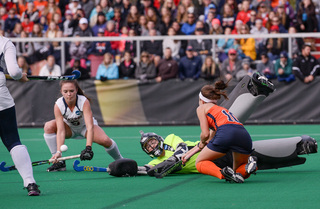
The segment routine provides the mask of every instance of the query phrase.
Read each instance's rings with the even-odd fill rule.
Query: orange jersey
[[[230,112],[225,108],[221,107],[217,105],[214,105],[214,106],[210,108],[206,115],[208,121],[209,127],[214,129],[215,131],[219,127],[226,124],[232,124],[241,125],[242,127],[242,123]]]

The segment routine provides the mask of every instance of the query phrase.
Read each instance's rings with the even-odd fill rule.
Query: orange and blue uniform
[[[206,115],[208,122],[210,128],[215,130],[216,132],[215,136],[210,141],[207,146],[210,149],[217,152],[226,153],[230,150],[234,152],[245,154],[251,154],[252,150],[252,140],[249,134],[245,128],[244,128],[242,123],[230,112],[225,108],[221,107],[217,105],[210,108]]]

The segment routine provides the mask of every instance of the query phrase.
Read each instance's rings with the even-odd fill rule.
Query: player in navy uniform
[[[25,73],[22,73],[16,61],[16,49],[12,42],[8,39],[0,35],[0,136],[4,144],[10,153],[13,161],[16,167],[24,182],[24,187],[27,188],[29,196],[36,196],[40,195],[40,192],[33,176],[33,171],[30,157],[28,152],[26,146],[21,144],[20,139],[18,132],[16,118],[15,108],[15,104],[13,99],[6,86],[6,78],[4,74],[4,70],[7,70],[9,74],[14,80],[18,80],[24,82],[28,81]]]
[[[54,111],[55,119],[48,122],[47,121],[44,127],[44,137],[52,155],[52,160],[61,157],[61,152],[60,148],[64,143],[66,138],[81,136],[86,138],[86,148],[81,153],[80,160],[90,160],[93,158],[92,143],[94,142],[103,146],[109,155],[116,160],[122,158],[122,157],[115,141],[108,137],[93,117],[89,100],[87,98],[78,84],[77,80],[65,80],[60,82],[61,94],[63,95],[55,102]],[[67,169],[64,161],[56,162],[46,170],[49,172],[54,171],[63,171]]]

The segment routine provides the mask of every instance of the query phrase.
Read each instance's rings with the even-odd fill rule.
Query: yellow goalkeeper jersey
[[[171,134],[167,136],[164,141],[164,147],[165,155],[161,157],[157,157],[157,158],[149,162],[148,165],[150,165],[154,166],[166,160],[173,155],[175,151],[178,144],[183,142],[186,143],[189,148],[189,150],[193,147],[197,145],[199,142],[200,141],[195,142],[187,141],[183,141],[180,137],[173,134]],[[187,162],[178,173],[198,173],[195,164],[196,159],[199,154],[200,153],[198,153],[193,156]]]

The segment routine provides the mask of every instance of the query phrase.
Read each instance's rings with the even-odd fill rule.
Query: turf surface
[[[27,191],[23,189],[22,179],[17,171],[0,172],[0,188],[1,208],[131,208],[212,208],[320,208],[319,192],[320,184],[320,159],[319,154],[304,155],[307,159],[306,164],[292,167],[271,170],[259,171],[248,179],[244,184],[232,184],[212,177],[199,174],[177,175],[168,176],[162,179],[158,179],[147,176],[126,177],[120,178],[111,176],[106,173],[90,172],[77,172],[72,169],[73,160],[67,161],[67,171],[50,173],[46,172],[48,165],[42,165],[34,167],[34,176],[40,186],[41,196],[37,197],[27,197]],[[140,166],[148,162],[152,159],[141,151],[139,130],[146,132],[152,131],[163,136],[174,133],[185,140],[198,140],[200,128],[196,126],[161,126],[159,127],[108,127],[104,128],[107,134],[116,141],[123,157],[135,159]],[[253,139],[258,140],[293,137],[305,134],[314,138],[319,142],[320,135],[319,131],[320,125],[292,125],[264,126],[246,126]],[[43,137],[43,130],[36,128],[28,129],[19,129],[21,140],[28,148],[32,161],[48,159],[50,154]],[[92,161],[83,161],[79,164],[105,167],[113,160],[102,148],[94,143],[93,148],[95,154]],[[71,139],[66,141],[69,149],[63,156],[79,154],[85,146],[85,140]],[[11,156],[2,144],[0,150],[0,161],[5,161],[7,166],[12,165]]]

